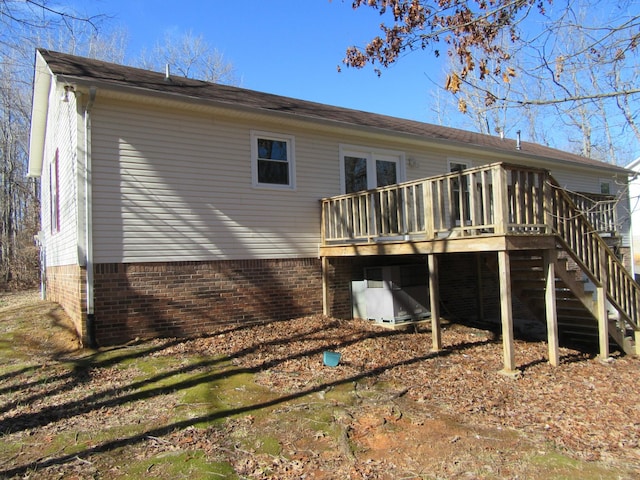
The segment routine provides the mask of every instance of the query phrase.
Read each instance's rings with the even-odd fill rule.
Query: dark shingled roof
[[[504,151],[514,155],[530,155],[577,164],[616,170],[627,173],[623,168],[559,150],[528,142],[521,142],[521,152],[516,151],[516,141],[482,134],[383,115],[338,107],[203,81],[173,76],[166,82],[164,74],[87,58],[70,55],[39,48],[39,52],[47,63],[53,74],[70,83],[76,81],[86,83],[96,81],[119,87],[135,88],[154,92],[177,95],[238,107],[288,114],[305,118],[336,122],[356,126],[378,129],[408,135],[414,135],[430,140]]]

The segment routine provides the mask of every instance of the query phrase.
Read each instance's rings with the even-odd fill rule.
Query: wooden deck
[[[554,285],[558,249],[567,253],[595,285],[598,299],[594,317],[598,321],[600,356],[609,357],[610,322],[607,309],[612,307],[617,311],[622,338],[632,336],[637,352],[640,347],[640,288],[602,237],[615,234],[615,209],[611,203],[587,196],[572,195],[562,189],[546,170],[500,163],[322,200],[322,243],[319,251],[322,258],[347,256],[402,255],[426,255],[429,261],[434,349],[441,349],[439,325],[437,262],[439,255],[468,252],[496,252],[500,276],[502,326],[505,352],[505,372],[513,372],[515,368],[513,353],[513,325],[511,307],[510,251],[541,250],[545,252],[544,270],[549,286]],[[558,345],[554,288],[548,288],[545,297],[550,363],[558,364]]]

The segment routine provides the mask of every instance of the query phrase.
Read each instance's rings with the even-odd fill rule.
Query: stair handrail
[[[635,331],[640,331],[640,287],[617,256],[599,234],[583,212],[578,209],[570,196],[551,175],[548,175],[547,211],[549,216],[548,223],[567,251],[596,285],[605,287],[608,300],[619,312],[626,325]]]

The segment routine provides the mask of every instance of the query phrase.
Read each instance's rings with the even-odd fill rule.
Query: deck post
[[[324,256],[322,258],[322,291],[323,313],[327,317],[329,314],[329,295],[328,276],[328,272],[329,264],[328,257]]]
[[[475,254],[476,278],[476,283],[477,295],[476,299],[478,311],[478,318],[481,322],[485,320],[484,304],[483,295],[483,289],[482,266],[482,258],[481,254]]]
[[[557,251],[553,249],[544,250],[544,267],[545,289],[545,305],[547,328],[549,359],[549,363],[553,366],[559,366],[559,346],[556,301],[555,276],[555,263],[557,256]]]
[[[553,190],[548,179],[548,172],[542,177],[543,201],[543,221],[546,227],[545,234],[551,234],[553,231],[553,227],[555,223],[554,218],[554,214],[557,212],[554,212],[553,197]]]
[[[508,230],[509,208],[509,203],[507,181],[507,173],[502,165],[495,165],[492,170],[494,215],[495,233],[498,234],[505,234]]]
[[[601,360],[605,360],[609,358],[609,328],[607,306],[607,284],[606,255],[604,250],[601,246],[598,250],[599,285],[596,286],[597,309],[599,338],[599,356]]]
[[[442,349],[441,331],[439,307],[439,284],[438,261],[435,255],[431,253],[428,257],[429,290],[430,296],[431,326],[432,328],[432,350],[437,352]]]
[[[425,222],[425,231],[427,239],[431,240],[431,239],[435,238],[434,212],[433,191],[433,183],[430,181],[424,181],[423,184],[423,207]]]
[[[512,295],[510,273],[510,260],[508,251],[501,251],[497,252],[499,268],[500,294],[500,304],[503,342],[504,367],[501,373],[508,375],[514,375],[518,373],[515,368],[514,340],[513,327],[512,304]]]

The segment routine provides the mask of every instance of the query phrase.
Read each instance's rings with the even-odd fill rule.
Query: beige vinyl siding
[[[320,235],[319,198],[339,192],[337,143],[320,139],[303,131],[279,130],[277,125],[258,125],[261,129],[295,136],[296,152],[297,187],[295,191],[253,188],[251,184],[251,163],[250,132],[257,125],[228,122],[204,115],[196,116],[158,110],[140,110],[123,104],[104,106],[96,103],[93,113],[93,179],[94,258],[96,262],[120,262],[224,259],[312,257],[317,255]]]
[[[487,152],[475,153],[467,147],[461,151],[399,139],[379,138],[346,128],[340,133],[319,132],[313,123],[282,123],[225,117],[219,113],[189,112],[149,106],[142,107],[114,101],[101,103],[99,95],[93,110],[93,192],[94,254],[96,262],[120,262],[312,257],[317,256],[320,237],[320,214],[319,199],[340,193],[340,145],[346,145],[395,151],[404,155],[407,180],[447,173],[450,159],[465,160],[475,166],[501,161],[523,163],[521,152],[496,156]],[[293,136],[295,140],[296,190],[288,190],[251,187],[251,134],[253,130]],[[549,169],[561,184],[576,190],[598,192],[600,175],[588,169],[571,169],[562,164],[554,165],[535,165]]]
[[[76,131],[77,127],[76,104],[75,96],[71,94],[67,103],[61,101],[62,89],[54,83],[52,89],[49,101],[48,126],[44,152],[44,159],[41,183],[43,192],[41,210],[41,230],[45,233],[46,257],[46,266],[74,265],[78,263],[77,234],[77,186],[76,182],[77,164],[77,144]],[[59,231],[52,233],[50,188],[51,180],[51,165],[58,149],[59,215]]]

